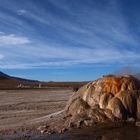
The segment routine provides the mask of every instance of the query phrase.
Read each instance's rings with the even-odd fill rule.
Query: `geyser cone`
[[[131,76],[125,75],[127,76],[105,76],[95,81],[91,82],[83,87],[76,93],[73,95],[68,104],[66,108],[68,114],[71,114],[73,117],[73,114],[83,114],[83,112],[87,112],[86,109],[86,108],[83,107],[83,104],[86,104],[88,106],[89,110],[93,110],[97,108],[99,109],[97,110],[104,110],[102,111],[109,110],[110,110],[113,116],[119,119],[126,119],[130,117],[132,117],[137,118],[138,110],[137,104],[139,95],[140,84],[138,80]],[[81,107],[84,108],[84,111],[80,111]]]
[[[64,121],[57,121],[57,122],[59,126],[55,126],[56,131],[63,128],[63,130],[74,127],[91,126],[95,124],[95,123],[112,121],[125,120],[129,120],[129,118],[133,118],[134,120],[139,119],[140,119],[140,93],[139,91],[140,87],[140,83],[138,80],[133,77],[128,75],[124,76],[113,76],[109,75],[111,76],[103,76],[103,77],[99,79],[89,83],[86,85],[82,87],[74,94],[72,96],[68,102],[66,107],[60,120]],[[48,127],[52,129],[52,126]],[[63,119],[62,118],[63,115]]]

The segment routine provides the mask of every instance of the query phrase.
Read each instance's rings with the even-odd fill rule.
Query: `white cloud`
[[[0,54],[0,60],[4,58],[4,55]]]
[[[59,68],[72,66],[77,65],[94,65],[95,66],[99,64],[115,64],[113,63],[120,64],[127,64],[137,62],[134,60],[139,60],[140,58],[139,54],[138,52],[126,51],[114,49],[101,48],[93,49],[85,48],[81,49],[81,48],[75,50],[72,48],[66,48],[68,49],[59,46],[55,47],[51,46],[52,47],[46,47],[43,49],[40,47],[33,48],[31,49],[30,47],[24,48],[26,52],[27,53],[19,53],[18,55],[14,53],[12,53],[12,56],[9,56],[11,54],[8,54],[8,57],[10,57],[12,59],[8,61],[10,62],[0,62],[0,64],[1,68],[12,69],[28,69],[33,68],[31,69],[40,68]],[[23,59],[26,61],[22,61]]]
[[[0,30],[0,35],[5,33],[1,31]]]
[[[24,32],[32,37],[35,42],[28,47],[19,47],[13,50],[13,48],[3,47],[4,56],[7,57],[7,61],[0,62],[0,66],[3,68],[38,68],[61,67],[65,67],[80,64],[96,64],[100,63],[105,64],[119,64],[126,63],[127,66],[130,62],[137,63],[140,59],[139,50],[140,41],[134,36],[121,12],[117,3],[112,3],[112,6],[108,5],[107,8],[100,9],[99,7],[90,7],[90,5],[85,5],[81,8],[71,9],[67,3],[60,3],[55,0],[50,0],[54,5],[67,14],[69,18],[63,18],[63,16],[59,16],[52,13],[54,12],[48,12],[42,7],[33,3],[28,3],[30,10],[21,9],[16,11],[18,15],[22,15],[26,14],[26,18],[32,20],[32,24],[23,24],[27,21],[20,22],[23,20],[16,17],[11,16],[11,14],[6,16],[1,13],[0,14],[1,21],[5,21],[5,23],[9,23],[11,28],[17,31]],[[25,44],[30,43],[30,40],[26,37],[19,36],[15,35],[6,35],[0,33],[0,45],[12,45]],[[56,33],[57,37],[49,35],[49,32],[52,28],[56,31],[51,33]],[[33,23],[38,23],[39,27],[38,29]],[[42,26],[44,30],[42,35],[42,30],[38,30]],[[38,42],[39,38],[40,39],[46,38]],[[15,10],[16,7],[12,8]],[[38,35],[35,33],[39,33]],[[112,2],[112,0],[109,1]]]
[[[11,35],[0,35],[0,45],[17,45],[26,44],[30,43],[30,41],[27,37],[21,36],[17,36],[13,34],[9,34]]]
[[[26,14],[28,12],[24,9],[21,9],[17,11],[17,14],[20,15]]]

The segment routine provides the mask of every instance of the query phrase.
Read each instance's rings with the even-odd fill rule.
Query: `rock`
[[[62,128],[59,132],[59,133],[63,133],[69,129],[65,128]]]
[[[70,123],[69,121],[68,128],[70,128],[74,127],[74,125],[71,121]]]
[[[40,126],[36,129],[40,131],[45,131],[50,127],[47,125],[43,126]]]
[[[131,117],[135,119],[139,117],[140,115],[140,109],[139,100],[138,100],[136,99],[140,96],[140,92],[135,92],[140,89],[140,83],[138,80],[131,76],[125,75],[127,76],[116,76],[110,75],[112,76],[105,76],[99,79],[89,83],[78,90],[70,99],[67,105],[67,114],[71,114],[71,117],[68,119],[70,120],[74,123],[77,121],[74,119],[71,120],[71,118],[77,118],[80,120],[83,116],[87,117],[94,122],[104,122],[109,120],[111,121],[122,120],[126,120]],[[88,125],[88,123],[85,118],[84,123],[86,125]],[[128,120],[132,122],[132,119]]]
[[[128,118],[127,121],[133,123],[135,122],[135,119],[131,117],[132,118]]]
[[[94,124],[93,120],[84,120],[85,127],[86,126],[92,126]]]
[[[139,121],[140,119],[140,95],[139,98],[137,100],[137,117]]]
[[[67,111],[68,114],[73,116],[77,115],[81,115],[81,116],[86,114],[87,109],[88,111],[89,105],[88,104],[79,97],[80,98],[75,99],[77,100],[72,101]]]
[[[108,75],[87,84],[82,87],[76,92],[72,95],[67,104],[65,108],[65,116],[67,117],[61,116],[63,117],[59,119],[64,121],[60,121],[57,125],[56,129],[61,133],[66,131],[66,129],[71,128],[75,126],[79,128],[85,126],[89,126],[94,125],[94,123],[102,122],[123,120],[131,122],[135,122],[135,120],[136,120],[140,119],[140,81],[139,81],[132,76],[118,76]],[[140,126],[140,122],[136,122],[136,127],[137,126]],[[52,118],[49,118],[53,121],[54,121],[56,116]],[[54,127],[53,125],[48,128],[50,129]],[[49,124],[55,124],[50,121],[51,123]],[[57,122],[59,118],[56,118]],[[60,130],[60,128],[64,128]]]
[[[113,123],[116,119],[117,118],[113,115],[111,110],[109,109],[104,109],[104,112],[108,119],[109,118]]]
[[[135,125],[138,127],[140,127],[140,122],[136,122]]]
[[[128,116],[128,117],[132,117],[136,118],[137,106],[136,96],[135,91],[130,92],[132,91],[123,91],[121,92],[115,96],[120,99],[122,103],[126,110],[126,112]]]
[[[83,118],[82,120],[79,120],[76,125],[78,129],[79,128],[80,128],[83,122],[84,122]]]
[[[46,130],[42,130],[40,131],[41,133],[42,134],[46,133]]]
[[[113,98],[114,95],[110,93],[104,93],[104,94],[100,96],[100,99],[99,104],[100,108],[105,109],[107,107],[108,103],[108,101],[112,98]]]
[[[113,115],[118,118],[122,120],[125,120],[127,118],[126,113],[126,111],[122,103],[118,98],[114,97],[109,101],[107,108],[108,109],[110,109],[111,110]]]

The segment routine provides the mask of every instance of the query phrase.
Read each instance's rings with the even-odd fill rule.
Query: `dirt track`
[[[50,90],[39,89],[41,90],[14,90],[0,91],[0,131],[4,130],[13,129],[18,127],[23,126],[26,121],[30,121],[58,111],[63,110],[65,106],[67,101],[72,94],[73,93],[72,90],[68,89]]]

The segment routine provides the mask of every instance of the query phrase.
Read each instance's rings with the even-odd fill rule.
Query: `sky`
[[[140,71],[140,0],[0,0],[0,71],[4,72],[13,76],[17,76],[25,78],[46,81],[84,81],[93,80],[103,75],[113,73],[124,67],[131,67],[136,71]]]

